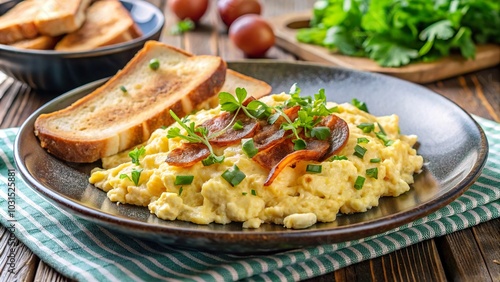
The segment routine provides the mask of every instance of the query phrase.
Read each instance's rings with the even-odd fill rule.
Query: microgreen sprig
[[[175,121],[186,131],[187,135],[185,135],[180,132],[180,128],[176,127],[172,127],[168,130],[167,135],[168,138],[173,138],[178,137],[186,140],[191,143],[202,143],[208,147],[210,154],[206,159],[202,160],[203,165],[207,166],[216,163],[222,163],[224,159],[224,156],[218,156],[214,153],[213,148],[209,142],[208,131],[205,127],[195,126],[194,122],[189,123],[189,126],[183,121],[170,109],[170,114]]]
[[[131,172],[131,178],[129,175],[125,174],[120,174],[119,177],[120,179],[124,179],[126,178],[130,180],[137,186],[139,185],[140,176],[143,170],[144,169],[133,169]]]
[[[143,146],[139,148],[137,147],[133,150],[129,152],[128,156],[131,158],[131,162],[137,165],[141,165],[140,164],[139,160],[140,156],[145,155],[146,151],[144,147]]]

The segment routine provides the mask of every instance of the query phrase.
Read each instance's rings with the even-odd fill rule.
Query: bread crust
[[[59,39],[56,37],[54,37],[42,35],[32,39],[27,39],[15,42],[15,43],[9,45],[11,46],[19,48],[27,49],[48,50],[53,48]]]
[[[71,162],[82,163],[88,163],[96,161],[101,158],[112,155],[146,141],[154,130],[162,126],[171,124],[173,121],[169,113],[170,108],[179,116],[187,115],[191,110],[187,104],[194,108],[217,94],[224,83],[226,75],[226,64],[221,58],[213,56],[194,56],[177,48],[154,41],[148,41],[145,45],[125,67],[103,85],[66,108],[52,113],[40,115],[35,122],[34,131],[38,137],[43,148],[60,159]],[[124,78],[137,75],[142,69],[138,67],[146,61],[149,52],[158,52],[158,48],[170,53],[179,56],[179,60],[190,64],[209,62],[210,66],[203,67],[204,71],[195,70],[191,73],[187,70],[186,75],[190,75],[189,81],[196,80],[193,85],[187,84],[181,79],[177,81],[163,81],[153,85],[154,90],[148,89],[134,104],[134,108],[141,104],[141,108],[127,109],[114,108],[117,112],[106,112],[99,116],[104,124],[98,136],[89,137],[77,130],[69,131],[55,129],[53,121],[59,121],[88,109],[97,97],[102,97],[109,94],[122,84]],[[124,119],[133,119],[134,122],[112,133],[106,132],[106,127],[110,127]],[[151,110],[147,106],[156,103],[160,103],[159,99],[167,99],[163,108],[159,110]],[[177,93],[178,97],[169,99],[171,92]],[[100,121],[92,123],[97,125]],[[157,93],[148,93],[154,91]]]

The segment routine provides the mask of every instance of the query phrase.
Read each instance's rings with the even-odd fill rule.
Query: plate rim
[[[299,238],[305,242],[300,246],[294,246],[293,248],[317,245],[324,243],[336,243],[345,241],[348,236],[351,240],[364,238],[384,232],[426,216],[447,205],[464,193],[477,179],[481,174],[483,168],[486,163],[488,151],[488,142],[484,131],[475,119],[466,111],[453,101],[448,98],[420,85],[382,74],[372,73],[351,69],[309,62],[259,59],[250,61],[240,60],[228,61],[228,66],[232,63],[239,63],[252,65],[265,64],[285,64],[304,65],[360,73],[401,81],[421,88],[450,102],[470,119],[478,131],[480,139],[479,153],[476,161],[467,175],[451,189],[445,193],[409,209],[401,211],[379,218],[352,224],[323,229],[282,230],[264,231],[242,229],[235,231],[222,231],[159,225],[138,221],[134,219],[116,216],[81,204],[38,183],[23,164],[20,148],[22,133],[29,130],[33,134],[32,126],[36,117],[53,104],[75,96],[82,95],[84,91],[91,91],[110,78],[105,78],[88,83],[67,92],[51,100],[32,113],[21,126],[14,142],[14,160],[22,178],[30,188],[51,202],[64,209],[74,211],[76,216],[100,225],[109,224],[113,227],[131,226],[135,228],[139,228],[144,232],[152,232],[156,235],[187,235],[194,239],[201,238],[211,240],[217,240],[220,235],[229,233],[235,236],[226,237],[223,241],[229,244],[237,242],[241,243],[241,237],[252,236],[252,241],[264,240],[268,241],[282,240],[289,243]],[[352,236],[352,233],[363,234],[359,236]],[[275,250],[281,250],[286,249],[279,247]]]

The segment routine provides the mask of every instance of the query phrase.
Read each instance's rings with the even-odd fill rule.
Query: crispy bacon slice
[[[263,186],[269,186],[283,169],[301,160],[306,160],[317,161],[327,151],[330,146],[329,141],[325,140],[324,141],[316,139],[310,138],[306,140],[307,145],[306,149],[295,151],[293,142],[289,139],[284,139],[274,146],[264,151],[260,152],[253,157],[253,160],[260,164],[263,167],[270,171],[266,180]]]
[[[329,140],[330,146],[323,156],[320,159],[320,161],[324,161],[337,153],[345,146],[349,137],[349,128],[347,123],[341,118],[336,115],[332,114],[324,118],[322,122],[323,125],[329,127],[331,132]]]
[[[252,159],[264,168],[270,170],[280,162],[281,160],[294,151],[293,147],[294,145],[290,139],[281,138],[277,140],[275,145],[267,149],[268,150],[259,151]]]
[[[277,144],[282,141],[285,136],[285,130],[280,128],[282,124],[286,121],[284,117],[280,116],[274,124],[268,124],[265,120],[260,123],[261,128],[260,129],[253,138],[256,148],[260,150],[258,151],[265,150]],[[284,112],[292,121],[296,119],[298,111],[300,110],[300,106],[296,106],[289,108],[285,109]]]
[[[189,167],[206,158],[210,155],[210,153],[206,145],[201,143],[184,143],[183,145],[169,152],[165,161],[170,165],[181,167]]]
[[[252,137],[259,128],[259,123],[255,120],[243,114],[239,114],[234,122],[241,121],[243,128],[236,131],[232,126],[228,127],[225,132],[209,140],[210,143],[216,146],[228,146],[237,143],[239,143],[241,139],[246,138]],[[227,124],[229,124],[230,120],[229,121]]]

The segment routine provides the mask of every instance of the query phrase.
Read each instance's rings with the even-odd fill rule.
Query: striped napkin
[[[250,255],[213,254],[201,252],[179,250],[113,232],[100,226],[82,220],[54,206],[25,185],[17,174],[15,181],[16,186],[14,235],[45,262],[67,277],[79,281],[218,281],[231,281],[244,279],[256,281],[295,281],[321,275],[358,262],[383,255],[427,239],[451,233],[499,217],[500,211],[500,124],[476,117],[486,133],[490,146],[489,158],[482,174],[475,184],[462,196],[447,206],[428,216],[385,233],[359,240],[294,250],[266,255]],[[14,169],[12,149],[17,129],[0,130],[0,206],[1,224],[8,228],[12,224],[7,201],[9,177]]]

